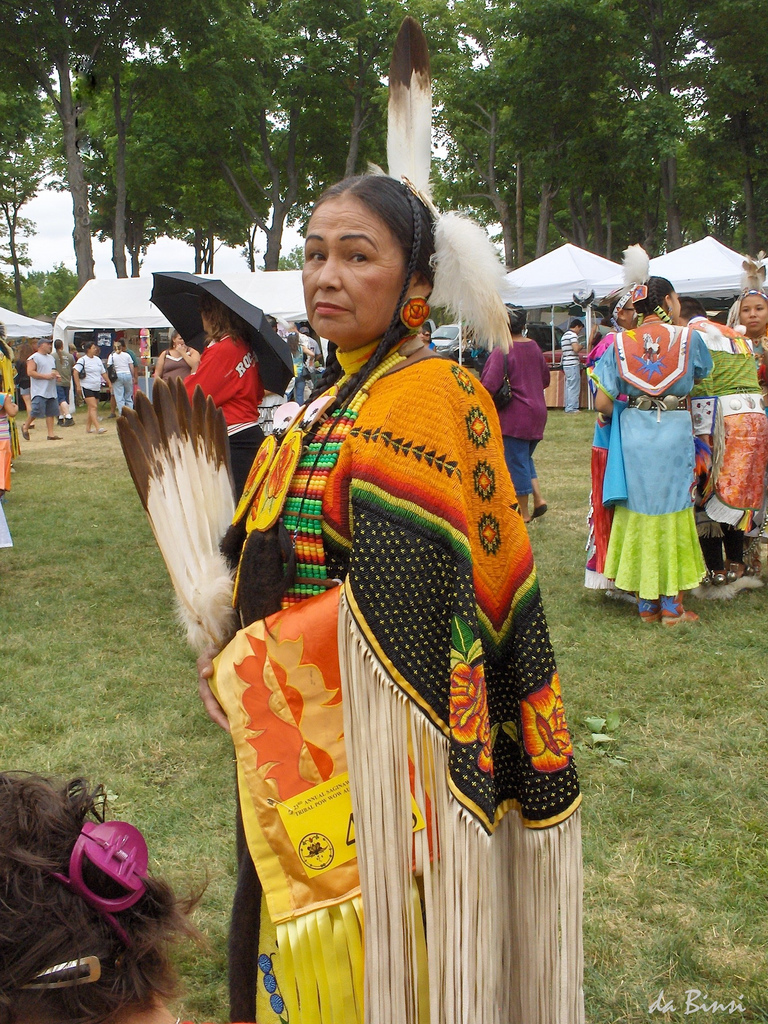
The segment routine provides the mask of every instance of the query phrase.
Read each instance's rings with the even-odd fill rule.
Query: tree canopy
[[[15,301],[22,309],[23,205],[41,184],[47,148],[73,201],[74,243],[80,284],[93,275],[92,235],[111,240],[117,276],[137,275],[148,246],[163,233],[185,239],[194,249],[194,270],[212,271],[221,242],[241,247],[251,266],[279,267],[285,226],[303,221],[319,192],[335,180],[385,160],[387,66],[397,28],[407,8],[401,0],[348,0],[308,6],[295,0],[191,0],[183,6],[163,0],[0,0],[7,27],[0,40],[0,190],[10,203],[5,213],[6,257],[16,274]],[[435,84],[435,191],[441,203],[470,210],[495,232],[510,269],[567,240],[615,259],[629,242],[642,242],[654,254],[709,234],[752,255],[768,241],[768,173],[759,109],[768,84],[768,27],[743,0],[704,0],[694,7],[682,0],[499,0],[415,0],[406,11],[422,20],[430,44]]]

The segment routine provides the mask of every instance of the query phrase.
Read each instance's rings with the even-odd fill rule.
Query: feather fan
[[[222,413],[197,387],[191,404],[181,381],[170,386],[155,380],[152,403],[141,393],[137,394],[136,411],[125,408],[116,425],[127,464],[174,586],[180,620],[186,628],[188,643],[199,652],[210,643],[220,649],[237,629],[232,603],[233,579],[219,546],[235,512],[225,424]]]
[[[396,40],[390,65],[389,88],[387,154],[389,175],[397,179],[406,178],[420,191],[428,196],[431,159],[432,93],[428,45],[421,26],[412,17],[406,17],[402,23]]]

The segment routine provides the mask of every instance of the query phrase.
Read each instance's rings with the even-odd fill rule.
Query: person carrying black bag
[[[521,309],[514,309],[509,312],[511,343],[506,355],[499,349],[494,349],[483,368],[481,380],[493,397],[498,411],[504,442],[505,460],[515,487],[523,519],[527,522],[544,514],[547,510],[547,505],[542,496],[533,459],[533,452],[543,437],[547,414],[544,392],[550,381],[550,372],[538,343],[525,336],[526,311]],[[529,512],[529,498],[533,493],[533,510]]]

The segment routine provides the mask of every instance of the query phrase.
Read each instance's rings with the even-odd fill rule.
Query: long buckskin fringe
[[[343,596],[339,616],[339,651],[344,687],[344,724],[350,775],[364,916],[365,1024],[396,1021],[400,1024],[583,1024],[581,835],[579,809],[560,825],[542,829],[525,828],[516,809],[507,813],[490,837],[454,798],[448,788],[448,742],[395,685],[371,651]],[[413,765],[415,798],[428,826],[413,833],[409,755]],[[422,957],[421,909],[412,898],[412,867],[423,895],[427,958]]]

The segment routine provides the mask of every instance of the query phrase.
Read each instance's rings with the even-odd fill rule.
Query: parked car
[[[435,352],[441,357],[459,362],[459,342],[460,324],[447,324],[439,327],[432,333],[432,342]],[[484,348],[470,348],[466,338],[463,341],[462,357],[461,364],[480,372],[489,354]]]

